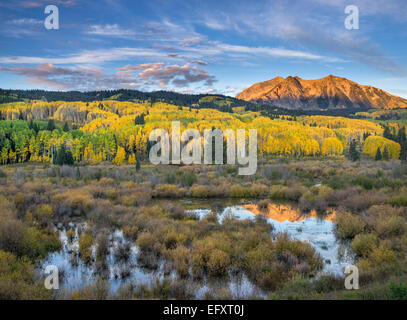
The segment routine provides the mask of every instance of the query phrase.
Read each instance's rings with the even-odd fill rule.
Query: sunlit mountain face
[[[92,90],[125,88],[145,91],[168,90],[186,93],[214,93],[234,96],[255,83],[279,77],[297,76],[302,79],[321,79],[331,74],[364,85],[380,88],[393,95],[407,97],[406,20],[406,2],[402,0],[354,0],[351,5],[346,1],[306,0],[288,1],[197,1],[173,1],[75,0],[59,0],[51,8],[46,1],[19,0],[0,3],[0,88],[64,90]]]
[[[341,108],[366,109],[372,108],[381,109],[386,109],[407,108],[407,100],[396,96],[393,96],[382,90],[371,86],[363,86],[347,79],[330,75],[321,79],[311,80],[305,80],[298,77],[292,77],[290,76],[286,78],[278,77],[271,80],[255,84],[238,94],[237,98],[257,103],[268,104],[283,108],[300,110],[315,109],[330,109]]]

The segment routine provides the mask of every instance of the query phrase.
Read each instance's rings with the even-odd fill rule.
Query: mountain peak
[[[304,80],[297,76],[289,76],[285,78],[279,77],[266,81],[254,84],[237,95],[236,98],[257,103],[269,104],[278,107],[290,109],[316,110],[320,109],[337,108],[357,108],[361,109],[376,108],[390,109],[397,108],[407,108],[407,100],[400,97],[394,96],[380,89],[369,86],[360,85],[350,80],[333,75],[329,75],[323,78],[312,80]]]

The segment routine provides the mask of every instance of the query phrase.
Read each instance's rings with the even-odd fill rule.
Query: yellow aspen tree
[[[113,159],[113,163],[117,165],[122,165],[125,159],[126,155],[125,149],[122,147],[118,147],[118,149],[115,158]]]

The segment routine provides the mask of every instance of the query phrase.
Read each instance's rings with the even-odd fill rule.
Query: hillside
[[[362,109],[375,108],[384,109],[407,108],[407,100],[400,97],[394,96],[380,89],[370,86],[361,85],[347,79],[330,75],[330,76],[320,79],[312,80],[305,80],[298,77],[286,77],[288,78],[277,77],[271,80],[254,84],[237,95],[236,98],[252,102],[263,104],[269,104],[277,107],[298,110],[338,109]]]

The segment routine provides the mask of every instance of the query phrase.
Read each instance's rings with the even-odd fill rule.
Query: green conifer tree
[[[378,148],[376,153],[375,160],[378,161],[382,160],[382,156],[380,148]]]

